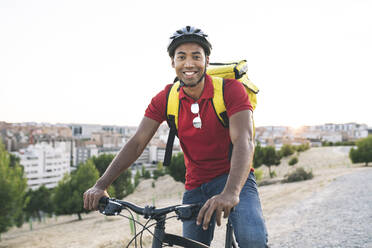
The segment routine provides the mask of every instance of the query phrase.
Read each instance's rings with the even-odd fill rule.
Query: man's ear
[[[171,64],[173,68],[175,68],[174,57],[172,57],[171,60]]]
[[[209,56],[206,56],[206,66],[209,66]]]

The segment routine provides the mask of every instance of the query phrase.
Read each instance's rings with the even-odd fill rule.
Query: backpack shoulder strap
[[[228,127],[228,119],[226,111],[226,108],[224,100],[224,79],[220,77],[211,76],[212,78],[213,85],[214,89],[214,94],[212,100],[212,104],[216,114],[221,123],[224,127]]]
[[[178,122],[178,115],[180,102],[179,97],[179,93],[178,89],[180,84],[181,83],[177,82],[172,85],[172,86],[167,95],[166,104],[166,118],[168,125],[170,129],[166,146],[166,150],[165,152],[163,164],[164,166],[168,166],[170,164],[171,160],[174,141],[176,134],[177,136]]]
[[[166,111],[166,117],[169,127],[172,128],[178,129],[178,122],[179,102],[179,92],[178,90],[180,82],[179,81],[175,83],[174,83],[169,91],[167,96]]]

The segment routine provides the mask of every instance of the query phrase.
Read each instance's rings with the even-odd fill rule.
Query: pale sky
[[[295,0],[219,1],[215,0],[163,1],[98,1],[90,0],[32,1],[0,0],[0,121],[15,122],[84,123],[122,125],[138,125],[151,98],[167,84],[172,82],[175,74],[166,51],[168,39],[175,30],[187,25],[197,26],[207,33],[213,46],[210,62],[225,62],[246,59],[249,65],[248,77],[260,88],[257,108],[254,115],[257,126],[272,125],[286,125],[293,126],[331,123],[359,122],[372,126],[372,0],[315,0],[307,1]]]

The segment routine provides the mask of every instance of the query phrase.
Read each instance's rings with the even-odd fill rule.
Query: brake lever
[[[108,199],[107,202],[106,206],[103,208],[100,207],[99,209],[100,213],[105,214],[103,215],[110,216],[117,215],[121,212],[122,208],[121,204],[117,202],[110,199]]]

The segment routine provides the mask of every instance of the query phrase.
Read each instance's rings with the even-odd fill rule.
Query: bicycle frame
[[[203,244],[193,240],[187,239],[187,238],[172,234],[169,234],[165,232],[165,221],[166,217],[167,216],[163,215],[155,219],[156,223],[154,233],[152,244],[152,248],[161,248],[163,244],[164,243],[165,243],[171,246],[175,245],[179,245],[183,247],[196,248],[208,248],[209,246]]]
[[[163,243],[166,243],[172,246],[173,245],[183,245],[188,248],[187,244],[184,243],[186,238],[177,235],[169,234],[165,232],[165,214],[157,219],[156,218],[156,222],[154,234],[152,245],[152,248],[161,248]],[[237,248],[237,245],[234,239],[233,234],[233,227],[230,218],[229,218],[227,223],[226,225],[226,229],[225,248]],[[204,248],[210,247],[199,242],[198,247],[194,246],[197,244],[191,244],[190,248],[199,248],[206,247]],[[175,242],[176,239],[179,239],[180,243]]]

